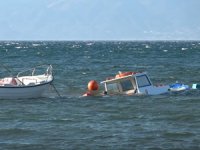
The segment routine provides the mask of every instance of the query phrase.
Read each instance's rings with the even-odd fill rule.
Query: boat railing
[[[22,71],[17,74],[17,78],[21,76],[32,76],[44,74],[47,76],[52,75],[52,71],[53,69],[52,65],[39,65],[33,68],[27,69]],[[44,70],[45,69],[47,70]]]

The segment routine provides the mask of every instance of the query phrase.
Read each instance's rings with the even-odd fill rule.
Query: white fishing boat
[[[52,71],[53,69],[51,65],[41,65],[30,69],[28,69],[18,73],[17,76],[13,77],[7,77],[0,79],[0,99],[12,99],[31,98],[37,98],[42,96],[44,92],[48,89],[53,80],[53,75]]]
[[[84,94],[83,96],[98,95],[116,95],[120,94],[129,95],[157,95],[169,92],[170,86],[168,85],[164,85],[154,86],[148,76],[147,73],[143,72],[119,72],[119,74],[118,74],[114,77],[109,78],[104,81],[103,81],[100,83],[104,85],[104,92],[99,92],[97,83],[93,81],[91,85],[89,81],[88,88],[89,91]]]

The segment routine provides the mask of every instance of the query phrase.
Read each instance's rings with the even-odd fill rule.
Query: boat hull
[[[163,86],[150,86],[139,88],[138,92],[139,94],[154,95],[158,95],[166,93],[170,92],[169,91],[169,86],[167,85]]]
[[[7,87],[0,87],[0,99],[19,99],[32,98],[36,98],[41,97],[46,90],[47,90],[51,83],[52,82],[47,82],[49,83],[39,84],[40,85],[27,86]]]

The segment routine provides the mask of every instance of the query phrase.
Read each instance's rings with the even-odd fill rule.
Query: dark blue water
[[[191,86],[194,83],[200,83],[200,41],[149,41],[127,42],[123,41],[105,42],[104,41],[98,42],[91,41],[81,42],[77,41],[73,42],[59,41],[61,42],[47,41],[30,41],[23,42],[17,41],[1,41],[0,48],[1,77],[10,73],[5,68],[9,69],[13,75],[25,68],[31,67],[41,64],[53,64],[55,78],[54,85],[62,96],[61,99],[52,88],[48,90],[42,98],[34,99],[26,99],[12,100],[0,99],[0,149],[5,150],[33,150],[49,150],[54,149],[58,150],[71,149],[175,149],[200,149],[200,91],[194,90],[155,96],[123,96],[101,97],[80,97],[86,90],[88,81],[94,79],[98,81],[102,81],[107,77],[113,76],[119,71],[147,71],[154,84],[171,84],[177,81],[182,82]]]

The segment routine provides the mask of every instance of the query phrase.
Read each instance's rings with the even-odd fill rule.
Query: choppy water
[[[32,67],[39,64],[52,64],[54,69],[55,77],[54,85],[62,96],[60,99],[53,90],[48,91],[43,98],[35,99],[8,100],[4,99],[0,99],[0,149],[6,150],[9,149],[30,150],[35,149],[39,150],[64,149],[167,149],[200,149],[200,91],[195,90],[156,96],[127,96],[97,97],[79,98],[86,90],[87,82],[92,79],[102,81],[107,77],[115,75],[119,71],[147,71],[153,82],[161,84],[170,84],[178,81],[190,85],[193,83],[200,83],[200,41],[159,41],[155,42],[151,41],[129,42],[122,41],[108,42],[99,42],[89,41],[83,42],[75,41],[77,42],[31,41],[22,42],[16,41],[2,41],[0,44],[0,54],[1,72],[0,77],[2,77],[7,73],[2,64],[8,68],[15,74],[22,69]]]

